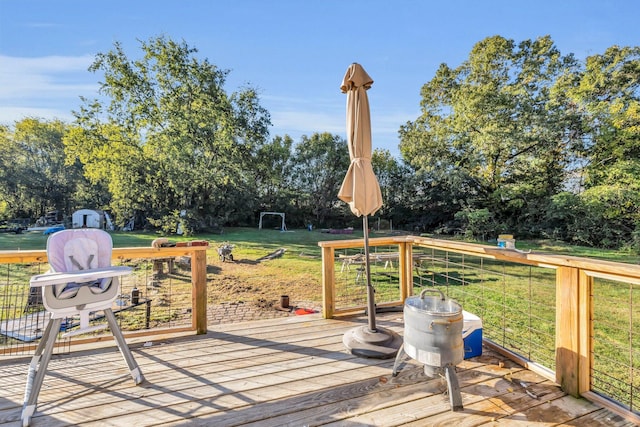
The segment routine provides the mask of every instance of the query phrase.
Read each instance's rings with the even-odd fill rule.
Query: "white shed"
[[[112,229],[113,227],[109,215],[105,212],[100,210],[80,209],[72,214],[72,228],[89,228]]]

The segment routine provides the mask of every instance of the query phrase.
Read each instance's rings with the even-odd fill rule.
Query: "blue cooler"
[[[480,356],[482,353],[482,321],[478,316],[463,310],[463,327],[462,332],[464,348],[464,359]]]

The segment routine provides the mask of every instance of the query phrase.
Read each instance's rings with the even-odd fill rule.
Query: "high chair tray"
[[[131,267],[125,266],[113,266],[101,268],[83,270],[79,270],[71,272],[53,272],[32,276],[30,282],[30,286],[35,287],[41,287],[67,283],[71,282],[82,283],[98,280],[104,278],[122,276],[130,274],[133,270]]]

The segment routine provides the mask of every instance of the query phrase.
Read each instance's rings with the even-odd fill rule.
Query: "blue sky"
[[[369,96],[372,120],[373,146],[398,155],[398,130],[401,125],[419,117],[420,87],[430,80],[441,62],[455,67],[465,60],[474,44],[488,36],[499,35],[518,41],[550,35],[563,54],[574,53],[580,60],[614,45],[640,45],[640,0],[539,0],[535,1],[499,0],[387,0],[223,0],[127,0],[0,0],[0,123],[9,125],[26,117],[72,121],[71,111],[80,105],[79,97],[96,98],[100,75],[86,71],[96,53],[110,51],[116,41],[122,44],[129,58],[139,58],[139,41],[162,35],[197,48],[199,57],[230,71],[226,86],[227,92],[232,92],[247,84],[258,88],[262,105],[270,111],[272,118],[271,136],[289,134],[297,142],[301,136],[326,131],[345,137],[345,95],[338,89],[349,63],[359,62],[374,80]]]

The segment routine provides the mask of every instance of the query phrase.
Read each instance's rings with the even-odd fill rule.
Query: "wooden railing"
[[[192,322],[191,329],[198,334],[205,334],[207,329],[206,254],[207,246],[185,246],[181,247],[163,247],[159,248],[149,247],[113,248],[112,257],[114,265],[128,259],[154,259],[186,256],[190,257],[192,292]],[[5,264],[47,263],[47,255],[45,250],[23,250],[21,251],[0,251],[0,265]]]
[[[640,266],[623,263],[561,255],[519,251],[491,246],[413,236],[370,238],[369,243],[371,250],[377,247],[397,248],[398,300],[377,302],[377,307],[401,305],[407,297],[413,295],[413,250],[428,248],[447,254],[460,254],[467,259],[475,258],[494,260],[508,264],[530,266],[555,270],[555,349],[555,372],[548,367],[538,365],[515,351],[489,341],[485,342],[526,367],[538,372],[559,384],[565,392],[575,396],[582,396],[615,410],[634,422],[640,423],[637,406],[633,404],[633,395],[637,394],[640,381],[632,373],[637,371],[640,359],[636,349],[640,347],[640,310],[633,305],[633,294],[640,292]],[[626,310],[620,335],[625,337],[619,345],[622,352],[628,354],[628,365],[618,367],[630,372],[628,381],[622,388],[629,389],[630,403],[610,403],[616,397],[601,390],[593,391],[595,358],[600,358],[598,343],[594,330],[599,325],[595,323],[594,307],[608,302],[599,300],[594,295],[594,280],[613,282],[613,286],[621,286],[623,295],[629,290],[626,301],[615,303]],[[336,307],[336,263],[340,263],[340,257],[336,257],[336,252],[363,247],[363,239],[319,242],[322,252],[323,315],[328,318],[351,313],[355,310],[364,310],[366,306]],[[603,323],[607,320],[599,316],[598,321]]]

